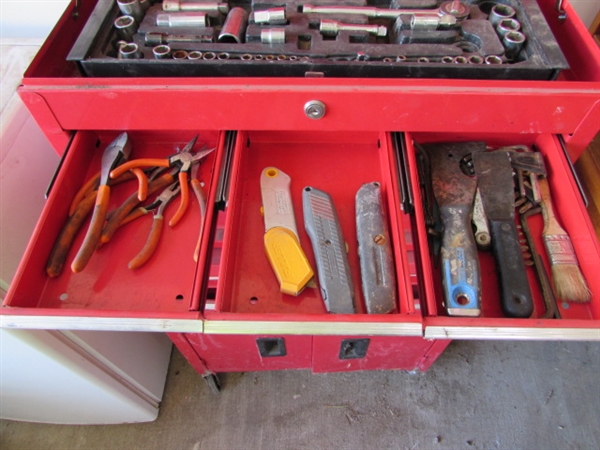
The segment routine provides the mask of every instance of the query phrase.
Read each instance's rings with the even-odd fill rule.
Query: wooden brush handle
[[[541,200],[542,211],[544,220],[543,236],[552,235],[566,235],[566,232],[559,224],[554,213],[549,185],[547,179],[548,178],[538,178],[538,184]]]

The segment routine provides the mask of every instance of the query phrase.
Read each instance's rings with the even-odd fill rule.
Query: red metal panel
[[[600,93],[597,83],[584,83],[576,88],[565,82],[546,83],[544,89],[532,82],[469,81],[468,85],[461,80],[368,80],[340,79],[315,80],[301,79],[196,80],[192,83],[185,79],[147,79],[142,83],[129,79],[81,79],[48,89],[35,85],[26,85],[21,89],[39,91],[64,130],[93,129],[192,129],[197,127],[211,129],[277,130],[418,131],[458,132],[480,131],[519,133],[574,133],[580,123],[596,102]],[[304,113],[304,104],[311,99],[322,100],[327,106],[327,114],[320,120],[308,119]],[[202,114],[189,114],[193,110]]]
[[[421,363],[424,357],[433,345],[435,341],[424,339],[420,337],[376,336],[315,336],[313,342],[313,372],[317,373],[322,372],[370,370],[390,370],[394,369],[405,370],[426,370],[429,365]],[[369,339],[369,343],[366,356],[362,358],[346,359],[340,359],[340,351],[343,341],[348,339],[352,340],[363,339]],[[441,352],[436,354],[432,352],[430,364]]]
[[[225,335],[187,334],[186,337],[198,355],[206,364],[212,373],[223,372],[302,369],[311,368],[312,348],[312,336],[276,336],[285,340],[286,356],[277,356],[261,357],[256,340],[263,336],[259,335]],[[265,336],[267,338],[274,338],[274,336]]]
[[[430,367],[445,350],[451,342],[450,340],[440,339],[430,341],[432,345],[423,356],[423,358],[419,362],[416,369],[422,372],[428,371]]]
[[[213,373],[208,368],[205,363],[198,355],[184,333],[167,333],[169,338],[190,364],[201,376],[209,375]]]
[[[29,110],[32,116],[56,152],[61,156],[66,150],[70,141],[71,132],[66,131],[61,127],[49,106],[41,95],[33,91],[25,91],[19,90],[19,95]]]

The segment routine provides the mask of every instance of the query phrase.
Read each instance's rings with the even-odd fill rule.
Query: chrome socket
[[[269,29],[265,29],[261,30],[261,44],[284,44],[286,40],[286,30],[283,28],[271,28]]]
[[[119,58],[124,59],[141,59],[143,56],[142,52],[139,49],[138,45],[134,43],[127,43],[119,47]]]
[[[114,22],[114,26],[117,32],[118,37],[123,40],[127,42],[132,42],[134,36],[137,31],[137,25],[133,16],[128,15],[124,15],[117,18]]]
[[[123,15],[132,16],[138,24],[143,20],[145,13],[144,7],[142,5],[139,0],[117,0],[117,4],[120,10]]]
[[[518,31],[511,31],[505,35],[502,41],[505,47],[505,55],[508,60],[512,60],[516,59],[523,46],[525,42],[526,38],[524,34]]]
[[[509,32],[520,31],[521,26],[520,22],[512,18],[507,19],[503,19],[497,24],[496,31],[502,40]]]
[[[156,25],[162,27],[208,27],[208,19],[206,13],[198,12],[187,12],[175,14],[168,13],[158,14],[156,18]]]
[[[495,29],[501,20],[513,18],[516,14],[515,9],[508,5],[500,4],[495,4],[492,8],[490,13],[488,19],[492,24]]]
[[[164,11],[173,12],[182,11],[192,12],[190,11],[200,12],[204,12],[212,17],[228,14],[229,10],[229,6],[228,3],[222,2],[208,2],[192,1],[170,0],[163,0],[162,5]]]
[[[240,7],[235,7],[230,10],[220,33],[217,39],[219,43],[243,43],[245,38],[245,32],[248,21],[248,12]]]
[[[171,48],[167,45],[158,45],[153,48],[153,54],[156,60],[157,59],[165,59],[170,58],[171,54]]]
[[[178,50],[172,53],[172,55],[173,59],[178,60],[187,59],[189,54],[188,53],[187,51],[183,50]]]
[[[282,25],[287,23],[286,12],[285,7],[281,7],[277,8],[272,8],[265,10],[259,11],[255,11],[252,16],[252,20],[253,20],[255,24],[264,25]]]
[[[485,57],[485,64],[490,65],[499,65],[503,64],[502,58],[496,55],[489,55]]]

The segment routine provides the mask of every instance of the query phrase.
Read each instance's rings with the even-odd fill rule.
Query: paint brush
[[[573,302],[589,302],[591,298],[591,293],[580,269],[573,246],[568,234],[560,225],[554,214],[548,181],[540,177],[538,181],[544,224],[542,235],[547,253],[551,264],[554,292],[555,296],[560,299]]]

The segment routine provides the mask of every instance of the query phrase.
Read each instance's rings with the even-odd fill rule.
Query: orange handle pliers
[[[141,251],[129,262],[128,267],[133,270],[138,268],[145,264],[150,259],[157,247],[160,240],[164,218],[164,210],[174,197],[178,195],[180,191],[180,186],[179,182],[175,182],[162,191],[153,203],[144,207],[144,214],[154,210],[154,214],[152,226],[147,240]]]
[[[81,272],[86,266],[100,241],[101,234],[108,210],[110,194],[109,179],[109,175],[112,170],[127,159],[131,151],[131,145],[127,133],[121,133],[117,138],[110,143],[103,153],[101,163],[101,171],[97,193],[90,223],[82,244],[71,265],[73,273]]]
[[[181,152],[172,155],[165,159],[153,158],[144,158],[130,161],[119,166],[110,173],[111,178],[115,178],[127,171],[142,167],[179,167],[179,172],[178,177],[181,190],[181,198],[179,208],[169,222],[170,227],[175,226],[181,219],[186,212],[189,201],[189,189],[188,184],[189,176],[189,172],[193,164],[197,163],[215,149],[204,150],[194,153],[191,152],[196,142],[198,135],[187,144]]]

